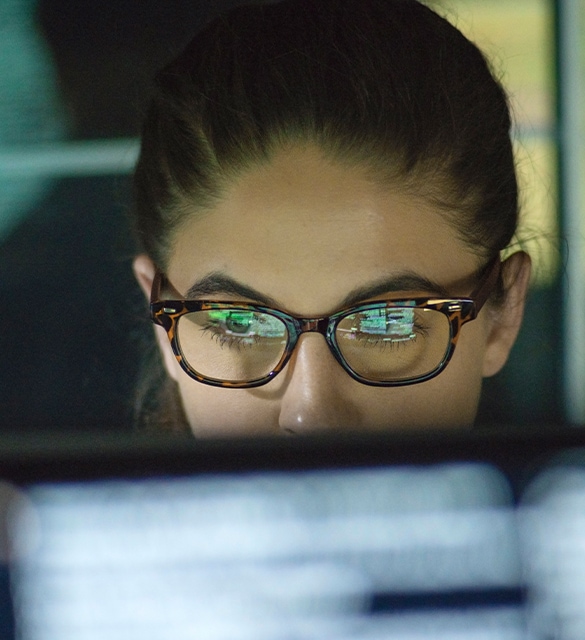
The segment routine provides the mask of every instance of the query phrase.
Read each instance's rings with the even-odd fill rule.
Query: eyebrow
[[[453,297],[441,285],[429,279],[413,273],[406,273],[395,276],[392,276],[382,279],[375,283],[354,289],[344,298],[341,304],[342,307],[350,307],[382,294],[402,291],[406,292],[411,291],[423,292],[429,295],[445,298]]]
[[[372,284],[354,289],[341,302],[340,308],[354,306],[364,301],[382,294],[403,291],[418,291],[427,293],[430,295],[447,298],[451,296],[440,284],[414,273],[406,273],[395,276],[384,278]],[[265,306],[278,308],[282,306],[273,298],[220,272],[213,272],[196,281],[189,289],[186,294],[186,299],[193,299],[207,296],[232,295],[252,300]]]
[[[239,296],[245,298],[253,300],[265,306],[278,307],[277,301],[273,298],[262,293],[255,289],[219,272],[213,272],[205,276],[193,284],[186,293],[186,299],[200,298],[206,296],[215,296],[223,294]]]

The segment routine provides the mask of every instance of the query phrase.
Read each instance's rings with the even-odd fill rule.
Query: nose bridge
[[[298,341],[305,333],[317,333],[322,335],[325,340],[327,349],[341,367],[343,369],[345,368],[342,362],[339,361],[339,356],[335,353],[335,349],[330,334],[330,317],[306,318],[300,318],[296,317],[297,339],[295,342],[295,351],[299,349]],[[296,359],[296,355],[294,355],[292,359]]]
[[[296,350],[288,364],[286,389],[281,401],[279,423],[282,430],[288,433],[304,433],[326,429],[337,428],[356,427],[358,420],[358,416],[349,396],[342,391],[347,374],[336,361],[327,345],[315,337],[307,336],[299,341]],[[320,319],[312,319],[302,323],[303,333],[325,333],[327,324],[323,325]]]

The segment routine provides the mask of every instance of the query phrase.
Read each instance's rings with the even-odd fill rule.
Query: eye
[[[258,339],[256,327],[255,312],[239,309],[237,310],[217,310],[209,311],[207,317],[207,322],[204,321],[201,328],[203,332],[209,332],[219,345],[241,347],[254,345]]]
[[[370,345],[377,344],[387,346],[402,345],[414,341],[418,337],[426,335],[428,327],[422,322],[422,315],[411,308],[395,308],[379,307],[381,308],[366,309],[359,312],[350,314],[341,321],[337,329],[338,333],[343,339],[366,343]]]
[[[384,341],[403,341],[410,340],[416,337],[414,309],[394,309],[380,308],[363,311],[356,318],[356,328],[358,333],[374,336]]]
[[[449,349],[450,327],[447,317],[439,311],[423,308],[417,308],[413,306],[404,306],[366,308],[344,316],[338,325],[336,330],[337,344],[341,354],[350,368],[359,375],[371,381],[399,381],[423,376],[436,369],[440,365]]]
[[[197,312],[186,314],[179,325],[179,330],[184,339],[187,323],[199,327],[200,331],[211,336],[219,345],[228,346],[248,347],[265,345],[269,342],[275,340],[283,345],[286,341],[287,331],[286,326],[281,320],[271,314],[243,309],[213,309],[215,310]]]
[[[274,314],[253,308],[226,306],[222,303],[217,303],[218,308],[206,309],[187,313],[180,317],[176,329],[176,341],[183,364],[202,376],[221,381],[245,382],[260,379],[270,374],[282,359],[286,352],[288,336],[287,324]]]
[[[243,311],[237,310],[235,311],[219,312],[226,314],[224,321],[227,330],[235,334],[246,334],[249,330],[252,324],[254,317],[254,313],[249,311]]]
[[[286,331],[285,325],[277,318],[269,314],[256,311],[251,311],[239,309],[232,309],[228,310],[214,310],[207,312],[208,324],[220,328],[227,333],[240,336],[251,335],[257,336],[260,338],[268,338],[281,337],[285,335]]]
[[[205,317],[207,321],[204,324],[209,327],[213,327],[227,334],[242,336],[248,335],[254,323],[254,312],[245,310],[237,309],[239,310],[214,310],[207,312],[206,316],[198,316],[202,319]]]

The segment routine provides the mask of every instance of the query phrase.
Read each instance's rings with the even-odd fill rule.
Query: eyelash
[[[414,342],[420,337],[418,336],[427,337],[428,335],[428,328],[416,322],[413,324],[414,336],[405,340],[395,340],[389,341],[378,338],[370,334],[363,332],[356,334],[356,338],[360,341],[368,343],[372,346],[379,346],[382,348],[398,349]]]
[[[210,333],[212,338],[221,346],[226,346],[229,348],[239,348],[237,349],[252,347],[258,340],[258,336],[239,336],[232,334],[226,334],[225,329],[218,325],[209,323],[201,328],[202,333]]]

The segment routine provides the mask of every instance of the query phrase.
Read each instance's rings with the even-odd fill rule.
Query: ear
[[[133,269],[136,279],[148,301],[150,301],[151,290],[156,270],[154,263],[146,254],[140,254],[133,260]]]
[[[531,267],[531,260],[527,253],[521,251],[514,254],[502,263],[502,274],[504,289],[504,297],[503,301],[486,309],[490,315],[490,323],[483,365],[483,377],[492,376],[499,372],[506,362],[518,334],[522,321],[530,279]]]
[[[147,301],[150,301],[152,286],[156,270],[154,263],[146,254],[140,254],[133,260],[133,270],[137,281],[146,297]],[[180,366],[177,361],[173,352],[165,329],[159,325],[154,325],[156,338],[162,355],[165,367],[170,377],[176,381]]]

